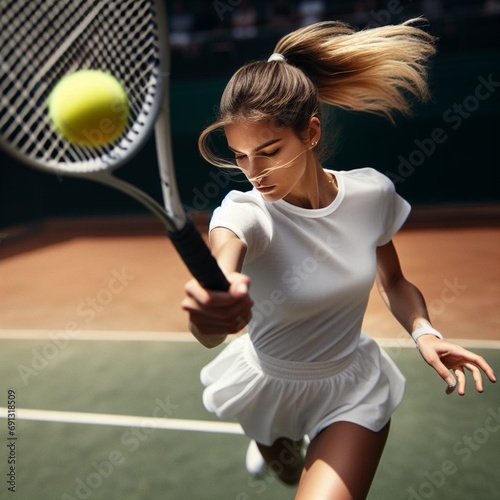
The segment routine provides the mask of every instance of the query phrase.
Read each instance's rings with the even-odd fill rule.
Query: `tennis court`
[[[247,442],[235,422],[220,422],[202,408],[199,369],[222,349],[208,350],[193,342],[185,327],[185,318],[178,305],[182,296],[182,283],[189,277],[169,244],[151,219],[103,220],[52,222],[12,237],[2,246],[0,388],[3,399],[0,435],[5,445],[0,461],[3,478],[0,498],[9,498],[9,459],[15,459],[15,498],[30,499],[209,499],[236,500],[293,498],[294,490],[281,485],[272,477],[259,480],[249,478],[243,465]],[[424,362],[373,293],[364,329],[381,341],[408,379],[407,396],[394,418],[390,438],[369,500],[432,498],[462,500],[500,499],[498,468],[500,437],[500,400],[498,387],[488,384],[482,396],[470,390],[464,398],[445,396],[443,384]],[[500,369],[498,301],[500,284],[498,265],[500,233],[496,227],[405,230],[395,240],[408,275],[422,288],[438,328],[484,355],[498,373]],[[10,433],[6,406],[15,404],[14,437]]]
[[[293,491],[280,485],[272,478],[265,480],[249,479],[242,463],[248,441],[231,425],[202,429],[199,422],[214,420],[202,409],[197,371],[212,355],[195,344],[177,341],[141,342],[74,341],[59,352],[46,368],[38,367],[36,353],[49,353],[50,341],[2,341],[2,393],[6,396],[8,387],[15,387],[17,404],[42,411],[28,413],[25,420],[20,408],[17,426],[17,492],[20,498],[173,499],[280,499],[293,498]],[[440,385],[429,371],[421,372],[415,350],[404,349],[396,358],[409,380],[408,398],[394,419],[392,435],[370,498],[409,498],[412,489],[429,498],[470,499],[497,498],[500,485],[497,472],[498,447],[500,443],[500,405],[497,392],[490,389],[483,397],[470,393],[466,402],[443,397]],[[495,366],[500,366],[500,352],[491,350],[481,350]],[[23,367],[34,367],[38,375],[25,376],[26,385],[22,380]],[[69,419],[85,421],[85,417],[93,417],[88,424],[65,422]],[[120,416],[140,417],[120,420]],[[186,430],[175,430],[182,424]]]
[[[195,222],[206,236],[208,215],[233,186],[220,171],[207,168],[196,147],[199,134],[211,120],[229,76],[245,62],[268,59],[283,34],[316,20],[339,19],[362,29],[393,24],[425,14],[440,47],[429,78],[432,102],[415,106],[415,117],[393,124],[374,116],[347,112],[339,92],[331,118],[335,160],[331,166],[338,171],[371,165],[390,178],[415,210],[395,242],[407,277],[424,292],[434,326],[449,338],[485,356],[498,375],[500,371],[500,214],[498,202],[499,20],[498,2],[311,2],[328,5],[313,21],[305,1],[306,8],[279,13],[281,2],[260,1],[188,2],[37,2],[31,1],[1,3],[0,146],[14,156],[0,158],[0,499],[45,500],[292,500],[296,489],[283,486],[271,475],[263,479],[250,478],[244,467],[248,442],[236,421],[221,422],[203,408],[199,370],[225,347],[206,350],[187,331],[187,318],[180,308],[184,284],[191,277],[156,219],[139,211],[138,199],[171,226],[157,199],[174,200],[171,156],[175,156],[179,194],[176,230],[184,225],[183,209],[194,212]],[[381,344],[408,378],[406,399],[393,417],[391,434],[368,500],[500,500],[500,386],[487,383],[484,395],[476,392],[470,382],[466,396],[445,396],[443,381],[423,362],[414,345],[373,290],[363,329]],[[122,83],[120,128],[130,121],[119,140],[108,131],[108,116],[74,135],[70,122],[65,130],[64,113],[50,106],[55,87],[69,71],[96,68]],[[62,110],[83,98],[84,116],[93,118],[86,97],[102,90],[85,88],[75,100],[62,93]],[[119,177],[152,195],[145,203],[144,194],[111,179],[106,173],[125,163]],[[106,187],[70,178],[72,174],[98,173]],[[339,81],[358,72],[330,67]],[[292,57],[275,53],[271,61],[295,64]],[[21,162],[55,174],[50,176],[19,167]],[[378,51],[364,69],[370,69],[384,46],[371,45]],[[150,127],[157,122],[157,141],[151,140]],[[133,200],[107,188],[111,185],[131,195]],[[250,29],[237,29],[243,15]],[[163,3],[168,4],[168,18],[162,14]],[[376,93],[365,100],[371,107]],[[210,266],[197,266],[202,275]]]

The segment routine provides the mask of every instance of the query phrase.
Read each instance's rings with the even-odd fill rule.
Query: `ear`
[[[318,117],[315,116],[310,119],[308,133],[308,140],[310,144],[316,146],[314,145],[318,144],[321,138],[321,123]]]

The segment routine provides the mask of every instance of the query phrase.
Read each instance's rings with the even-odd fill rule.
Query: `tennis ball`
[[[69,142],[81,146],[92,147],[109,145],[121,136],[127,124],[129,107],[126,91],[118,80],[109,74],[98,70],[81,70],[64,76],[56,85],[49,96],[48,106],[50,118],[56,130]]]

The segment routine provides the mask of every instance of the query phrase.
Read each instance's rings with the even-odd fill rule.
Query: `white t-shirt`
[[[251,278],[250,294],[255,302],[252,319],[248,327],[250,337],[256,349],[272,357],[293,361],[320,361],[341,359],[353,352],[357,347],[363,319],[376,271],[376,248],[389,242],[405,221],[410,211],[410,205],[396,193],[392,182],[374,169],[366,168],[349,171],[335,171],[339,192],[332,204],[320,209],[304,209],[282,201],[266,202],[255,189],[248,192],[233,191],[228,194],[219,208],[215,210],[209,229],[224,227],[235,233],[248,247],[242,272]]]

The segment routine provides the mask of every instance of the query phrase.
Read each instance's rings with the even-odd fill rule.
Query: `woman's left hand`
[[[483,371],[491,382],[496,382],[496,377],[494,372],[484,358],[460,346],[438,338],[432,335],[423,335],[417,339],[417,346],[422,356],[427,363],[434,368],[447,384],[446,394],[451,394],[456,386],[459,395],[463,396],[465,394],[466,382],[465,370],[470,371],[475,382],[476,390],[480,393],[484,391],[482,373]],[[450,369],[454,376],[450,373]]]

